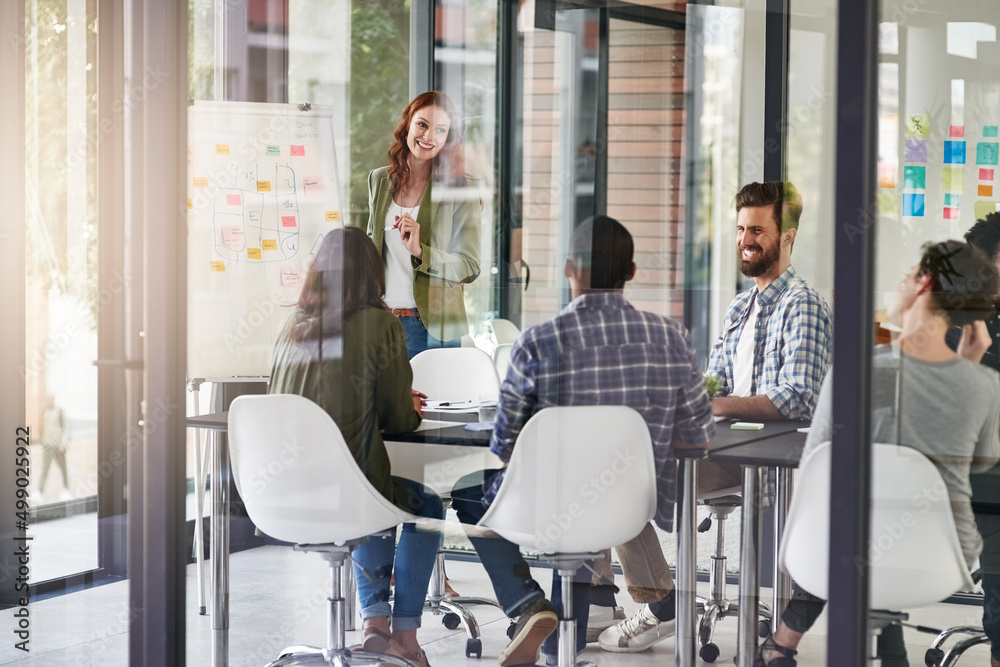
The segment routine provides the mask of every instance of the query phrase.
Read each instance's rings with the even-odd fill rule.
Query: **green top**
[[[295,342],[289,338],[287,326],[276,341],[269,393],[301,395],[315,402],[331,416],[338,426],[358,465],[375,488],[390,501],[405,510],[411,511],[401,487],[391,479],[391,464],[381,435],[413,431],[422,419],[414,409],[411,394],[412,372],[407,356],[404,331],[398,319],[389,312],[374,308],[365,308],[344,321],[343,336],[329,336],[322,341],[322,356],[318,341]]]
[[[420,226],[421,261],[412,257],[414,298],[421,320],[430,334],[440,340],[451,340],[469,333],[462,284],[474,281],[480,273],[479,250],[482,203],[474,183],[468,179],[460,186],[449,186],[430,180],[421,200],[431,205],[420,205],[416,221]],[[366,232],[380,252],[384,253],[383,229],[392,198],[392,188],[387,166],[371,171],[368,179],[369,197],[369,216]]]

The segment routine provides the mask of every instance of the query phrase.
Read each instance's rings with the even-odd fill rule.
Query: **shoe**
[[[619,606],[612,607],[595,605],[590,605],[586,639],[586,643],[592,643],[597,641],[601,633],[608,628],[626,619],[625,613],[623,608]]]
[[[661,622],[651,611],[648,605],[644,605],[632,617],[614,626],[608,628],[601,633],[598,640],[602,649],[613,652],[637,652],[642,651],[657,643],[674,635],[675,631],[675,619]]]
[[[797,653],[796,650],[779,645],[774,641],[773,636],[769,634],[764,640],[759,647],[755,658],[754,667],[797,667],[797,663],[794,657]],[[770,662],[766,662],[763,657],[763,652],[767,650],[779,652],[780,657],[772,659]]]
[[[542,598],[529,606],[519,617],[515,626],[515,633],[512,640],[499,657],[499,664],[503,667],[512,667],[516,665],[534,665],[537,661],[539,650],[543,642],[556,628],[558,624],[558,618],[551,603],[547,600]]]
[[[390,643],[389,647],[382,653],[402,658],[412,663],[418,667],[430,667],[425,651],[421,649],[411,653],[405,653],[394,643]],[[396,667],[398,666],[387,663],[379,663],[380,667]]]
[[[363,636],[361,644],[362,650],[369,653],[387,653],[390,648],[391,635],[378,627],[370,626],[366,626],[363,631]]]

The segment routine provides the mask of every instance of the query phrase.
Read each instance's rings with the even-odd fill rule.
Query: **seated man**
[[[532,415],[545,407],[580,405],[625,405],[635,408],[647,421],[653,445],[658,485],[657,523],[665,529],[672,528],[676,468],[672,446],[705,447],[714,435],[714,420],[691,342],[685,328],[669,319],[634,309],[622,296],[624,286],[635,274],[632,237],[622,225],[609,217],[600,216],[583,222],[574,233],[565,270],[574,299],[555,319],[526,330],[514,346],[507,375],[502,386],[491,450],[506,462],[510,459],[519,432]],[[548,664],[555,664],[556,636],[547,637],[556,628],[556,619],[516,546],[500,538],[471,538],[492,582],[499,602],[509,616],[519,616],[515,637],[500,657],[500,665],[534,664],[540,643]],[[503,468],[460,479],[453,494],[453,505],[463,523],[477,523],[503,481]],[[584,646],[589,600],[590,571],[581,568],[582,583],[574,585],[574,615],[579,626],[578,651]],[[554,586],[554,601],[558,606],[559,586]]]
[[[735,197],[737,215],[736,242],[740,272],[754,280],[754,287],[738,295],[729,307],[721,333],[712,350],[707,373],[719,380],[720,388],[711,405],[716,415],[757,420],[810,418],[830,359],[832,331],[830,310],[823,298],[797,275],[789,260],[802,213],[801,198],[791,182],[748,183]],[[636,602],[645,603],[633,617],[602,632],[599,639],[603,649],[614,651],[640,651],[673,635],[675,607],[669,570],[654,532],[650,528],[635,540],[616,549],[630,593]],[[739,466],[722,466],[707,461],[699,465],[699,492],[740,485]],[[614,606],[613,594],[598,586],[594,594],[595,604]],[[592,616],[610,620],[607,608],[591,611]],[[773,489],[773,472],[767,470],[764,489]],[[598,572],[606,579],[612,578],[610,564]]]
[[[999,283],[996,268],[982,252],[957,240],[926,245],[920,263],[899,283],[888,313],[890,322],[902,328],[896,339],[899,350],[888,344],[877,346],[872,359],[872,439],[878,442],[898,442],[921,451],[938,467],[948,491],[958,536],[967,565],[973,566],[983,547],[971,505],[970,470],[978,472],[992,467],[1000,457],[1000,375],[953,352],[944,339],[950,326],[964,326],[984,319],[990,312]],[[797,586],[776,630],[761,646],[757,663],[774,667],[795,667],[795,650],[804,633],[813,625],[826,603]],[[803,456],[804,461],[818,444],[832,440],[832,372],[824,381]],[[891,625],[879,636],[879,654],[885,667],[902,667],[908,664],[900,625]]]

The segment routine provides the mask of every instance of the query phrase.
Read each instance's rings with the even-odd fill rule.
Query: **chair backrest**
[[[653,516],[656,508],[656,484],[652,445],[647,425],[639,413],[627,406],[575,406],[546,408],[531,416],[518,436],[504,480],[495,499],[479,523],[515,543],[547,553],[574,553],[596,551],[623,543],[635,537]]]
[[[517,340],[521,333],[517,326],[511,321],[504,319],[495,319],[487,321],[490,327],[497,345],[512,344]]]
[[[962,589],[971,589],[972,583],[959,542],[947,490],[939,472],[925,456],[913,448],[891,444],[873,444],[873,455],[869,554],[870,582],[870,608],[898,610],[937,602]],[[820,598],[828,599],[828,566],[830,499],[830,443],[823,443],[805,460],[800,470],[780,550],[780,565],[801,587]]]
[[[432,400],[462,401],[477,400],[484,395],[495,401],[499,395],[499,381],[492,359],[480,349],[473,347],[441,348],[427,350],[416,355],[410,362],[413,373],[413,389],[423,392]]]
[[[373,534],[415,518],[391,503],[372,486],[356,463],[338,427],[329,415],[315,403],[299,395],[256,395],[238,397],[230,404],[228,430],[232,474],[251,520],[266,534],[281,540],[298,543],[339,543]]]
[[[498,376],[501,382],[505,378],[510,359],[513,344],[502,344],[497,346],[493,353],[493,362]]]

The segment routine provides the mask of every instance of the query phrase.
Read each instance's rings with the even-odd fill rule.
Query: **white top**
[[[384,250],[383,254],[386,266],[386,291],[385,302],[391,308],[416,308],[413,290],[413,279],[412,256],[403,243],[398,229],[392,229],[397,223],[396,217],[402,217],[406,212],[416,221],[419,211],[419,204],[412,208],[405,208],[392,201],[389,207],[384,224]]]
[[[758,306],[755,293],[751,303],[751,307],[738,340],[736,355],[733,365],[734,383],[731,396],[743,397],[751,395],[754,358],[756,322],[758,314]]]

